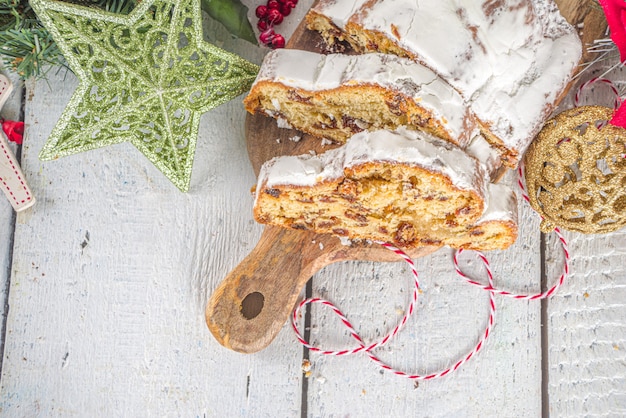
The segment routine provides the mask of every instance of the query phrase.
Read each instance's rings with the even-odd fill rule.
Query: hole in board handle
[[[240,311],[244,318],[248,320],[252,320],[260,314],[263,308],[264,304],[264,297],[261,293],[257,292],[252,292],[243,299],[241,304]]]

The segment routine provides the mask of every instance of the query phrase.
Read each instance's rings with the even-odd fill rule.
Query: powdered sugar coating
[[[356,0],[352,1],[340,0],[320,0],[317,4],[312,7],[311,10],[318,11],[322,14],[328,17],[334,25],[342,29],[346,25],[351,16],[361,8],[368,0]]]
[[[518,221],[517,198],[513,190],[508,186],[504,184],[498,184],[490,183],[488,186],[488,197],[486,201],[486,207],[484,213],[478,220],[475,225],[479,227],[481,223],[496,221],[510,222],[517,225]]]
[[[580,59],[580,41],[575,34],[573,37],[563,37],[545,42],[551,46],[536,49],[535,59],[530,66],[517,86],[512,86],[507,90],[505,85],[494,83],[488,84],[477,93],[472,101],[471,109],[478,119],[489,126],[489,130],[495,135],[502,140],[506,148],[516,151],[520,158],[526,150],[549,116],[559,96],[565,89],[573,70]],[[504,75],[509,70],[504,70]]]
[[[345,159],[344,166],[349,167],[373,161],[382,161],[403,163],[418,166],[444,175],[449,178],[453,185],[460,189],[476,191],[483,199],[486,195],[486,185],[488,177],[483,166],[474,158],[470,156],[460,148],[422,132],[408,130],[402,127],[395,131],[381,130],[370,132],[362,132],[355,135],[349,140],[345,147]]]
[[[411,131],[402,128],[396,131],[382,130],[370,132],[364,131],[356,134],[340,147],[315,156],[308,155],[275,157],[263,165],[258,178],[257,191],[280,185],[302,186],[307,187],[342,177],[345,168],[356,166],[364,163],[381,161],[414,165],[448,177],[453,185],[460,189],[475,191],[484,200],[487,195],[487,177],[484,167],[475,159],[456,146],[418,131]]]
[[[381,33],[418,61],[429,67],[460,92],[468,102],[472,111],[488,130],[501,140],[504,146],[520,158],[548,115],[559,95],[564,89],[582,54],[581,43],[574,29],[563,18],[552,0],[484,0],[480,1],[442,0],[374,0],[366,2],[345,0],[340,2],[320,2],[315,11],[326,16],[341,29],[351,26]],[[348,18],[343,14],[358,7],[358,11]]]
[[[492,177],[495,172],[500,168],[501,164],[500,156],[497,150],[488,143],[482,135],[478,134],[471,140],[469,145],[464,149],[467,153],[482,163],[487,173]]]
[[[411,98],[430,113],[459,145],[463,146],[467,144],[470,138],[467,131],[471,129],[467,109],[463,99],[452,87],[429,69],[408,59],[385,54],[376,53],[354,56],[339,54],[324,55],[306,51],[287,49],[278,49],[269,53],[265,58],[255,83],[263,81],[271,81],[312,92],[336,89],[348,85],[370,85],[381,86],[392,91],[397,91]]]
[[[309,187],[322,182],[339,178],[343,176],[345,150],[341,147],[316,155],[306,154],[295,156],[283,156],[275,157],[263,164],[258,177],[257,190],[262,187],[269,188],[279,185],[290,185],[302,187]]]

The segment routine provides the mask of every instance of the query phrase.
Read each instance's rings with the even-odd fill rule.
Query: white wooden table
[[[252,220],[250,187],[256,182],[246,154],[243,125],[245,115],[240,97],[203,116],[190,193],[182,194],[131,145],[121,144],[49,162],[39,162],[38,154],[77,85],[74,75],[50,72],[49,82],[31,83],[15,93],[1,115],[11,119],[25,118],[28,134],[21,151],[22,167],[37,199],[35,207],[15,215],[5,198],[0,198],[0,278],[3,348],[0,399],[0,417],[296,416],[501,416],[626,416],[626,230],[599,237],[566,233],[572,255],[572,276],[550,301],[525,302],[498,297],[496,324],[484,351],[446,378],[419,383],[383,372],[363,355],[348,357],[323,357],[302,349],[288,324],[268,348],[250,356],[226,350],[215,341],[204,323],[205,303],[224,276],[254,247],[262,228]],[[422,285],[417,314],[395,340],[375,353],[398,368],[423,373],[446,368],[472,348],[482,333],[488,314],[488,295],[460,280],[453,271],[450,249],[416,260]],[[349,262],[332,265],[313,277],[310,294],[336,301],[368,342],[378,337],[397,322],[411,292],[410,277],[404,263]],[[518,292],[536,292],[555,281],[561,268],[561,252],[553,237],[539,234],[537,215],[521,203],[520,240],[509,250],[490,254],[498,285]],[[328,310],[312,307],[311,341],[333,348],[355,345]],[[265,51],[231,38],[220,26],[208,21],[212,41],[259,64]],[[610,106],[608,93],[598,89],[589,100]],[[303,0],[288,21],[297,21],[306,8]],[[311,373],[303,374],[302,363],[309,357]],[[283,33],[294,29],[286,22]],[[613,79],[625,79],[623,71]]]

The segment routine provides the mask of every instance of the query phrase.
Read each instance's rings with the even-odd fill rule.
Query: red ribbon
[[[621,62],[626,62],[626,2],[623,0],[598,0],[605,14],[611,34],[611,38],[617,47],[620,53],[620,58]],[[621,105],[616,111],[613,117],[609,122],[612,125],[626,128],[626,106]]]
[[[612,119],[608,122],[612,125],[624,128],[626,128],[626,106],[624,106],[622,101],[622,104],[615,112]]]
[[[0,120],[4,132],[9,140],[18,144],[22,144],[23,140],[24,130],[24,122],[20,122],[4,120]]]
[[[620,53],[620,58],[621,62],[626,61],[626,2],[623,0],[598,0],[603,9],[611,32],[611,38],[617,47]]]

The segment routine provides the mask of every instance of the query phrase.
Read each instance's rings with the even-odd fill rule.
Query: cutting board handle
[[[311,233],[268,226],[264,231],[257,245],[241,263],[225,277],[210,299],[206,309],[206,319],[208,327],[217,340],[226,347],[239,352],[248,353],[256,352],[266,347],[280,331],[297,301],[302,289],[311,276],[325,265],[333,261],[329,257],[329,249],[315,239],[320,237]]]
[[[227,275],[211,296],[206,309],[206,321],[210,330],[219,343],[228,348],[243,353],[253,353],[261,350],[270,344],[288,319],[306,283],[313,275],[324,267],[334,262],[350,260],[372,260],[388,262],[402,261],[401,257],[377,244],[360,243],[344,244],[335,236],[324,234],[316,234],[310,231],[292,230],[271,226],[266,226],[258,243],[248,256]],[[414,248],[407,253],[413,258],[425,256],[437,250],[438,246]]]

